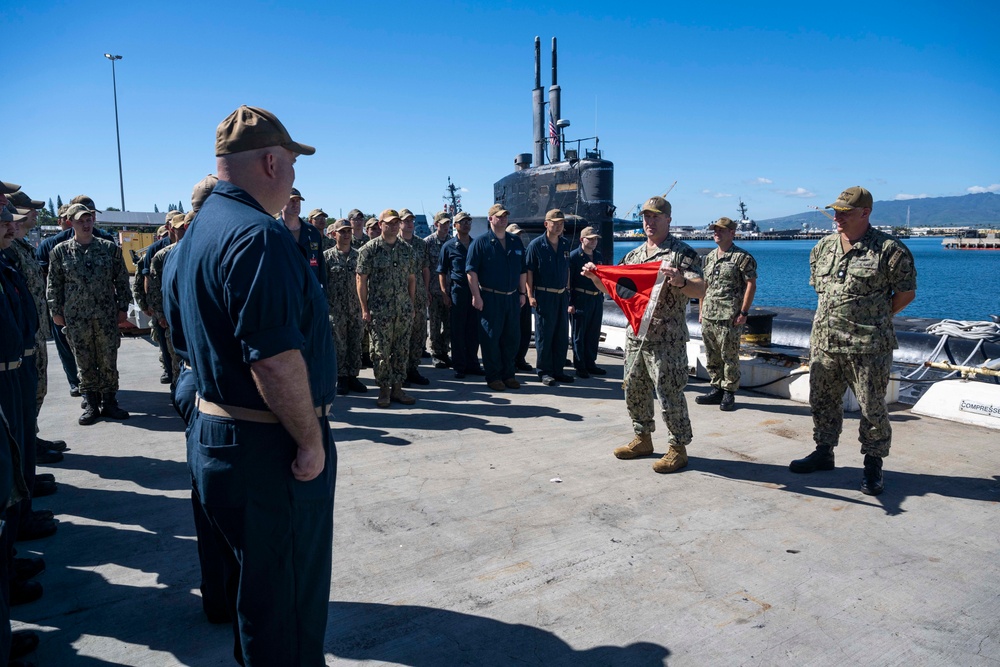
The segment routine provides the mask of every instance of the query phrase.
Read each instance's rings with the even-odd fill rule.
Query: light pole
[[[115,109],[116,132],[120,186],[121,200],[121,210],[125,212],[125,206],[122,167],[120,141],[119,123],[118,118],[117,98],[115,68],[115,61],[123,59],[121,55],[113,55],[105,52],[104,56],[111,61],[112,66],[113,78],[114,103]]]

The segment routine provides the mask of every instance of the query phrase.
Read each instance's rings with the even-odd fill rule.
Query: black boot
[[[81,425],[91,425],[95,423],[99,416],[99,408],[101,401],[100,393],[86,392],[82,405],[84,411],[77,422]]]
[[[407,371],[406,381],[415,385],[430,385],[430,380],[420,374],[418,369],[414,368]]]
[[[337,383],[337,394],[342,395],[348,394],[349,390],[348,384],[348,380],[347,376],[338,376]]]
[[[724,391],[718,408],[722,411],[732,411],[734,408],[734,392],[728,391]]]
[[[714,387],[710,393],[695,398],[695,402],[698,404],[707,405],[718,405],[721,403],[723,396],[723,392],[719,387]]]
[[[801,459],[793,460],[788,467],[790,471],[796,473],[809,473],[820,471],[833,470],[835,466],[835,462],[833,448],[828,446],[817,446],[815,450],[807,456]]]
[[[359,380],[357,376],[347,376],[347,388],[351,391],[358,393],[367,393],[368,387]]]
[[[124,420],[129,418],[129,413],[119,407],[116,396],[116,392],[108,392],[103,395],[103,405],[101,411],[102,416],[118,420]]]
[[[882,469],[882,457],[871,455],[865,455],[864,462],[864,471],[860,489],[864,494],[873,496],[881,494],[884,489],[884,483]]]

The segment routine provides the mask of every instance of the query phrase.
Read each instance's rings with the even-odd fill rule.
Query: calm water
[[[911,317],[942,318],[961,320],[988,320],[989,314],[1000,314],[1000,251],[976,251],[944,250],[940,237],[912,238],[904,241],[915,257],[918,284],[916,298],[902,313]],[[817,296],[809,284],[809,254],[816,241],[810,240],[788,241],[749,241],[738,244],[753,255],[758,263],[758,287],[754,305],[815,309]],[[642,242],[615,242],[615,263]],[[694,241],[689,244],[695,248],[715,248],[713,241]]]

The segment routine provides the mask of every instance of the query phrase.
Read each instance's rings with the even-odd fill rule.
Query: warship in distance
[[[566,216],[565,235],[574,247],[578,244],[579,232],[585,227],[594,225],[601,233],[600,249],[606,260],[611,261],[614,256],[614,211],[613,196],[614,168],[613,163],[601,157],[598,136],[566,141],[563,132],[570,124],[561,114],[561,90],[557,81],[557,53],[556,38],[552,39],[552,81],[547,105],[541,84],[541,55],[540,38],[535,37],[535,85],[532,92],[533,152],[517,154],[514,161],[515,171],[494,183],[494,200],[510,211],[509,222],[518,224],[531,238],[544,232],[544,220],[547,210],[560,209]],[[548,108],[548,129],[546,133],[546,104]],[[583,147],[584,142],[591,142],[594,148]]]

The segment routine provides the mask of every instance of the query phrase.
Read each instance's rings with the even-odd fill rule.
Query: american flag
[[[554,119],[550,110],[550,116],[548,128],[549,128],[550,143],[553,149],[557,147],[559,143],[559,139],[557,130]]]

